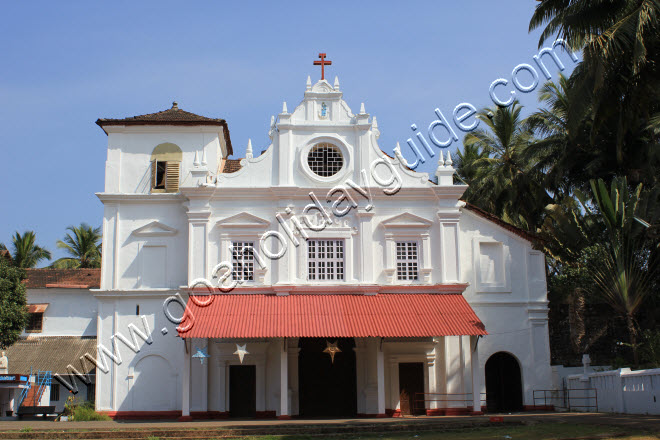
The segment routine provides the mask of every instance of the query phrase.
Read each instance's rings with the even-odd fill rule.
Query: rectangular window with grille
[[[254,281],[254,265],[255,261],[254,252],[254,242],[232,242],[232,254],[233,276],[236,281]]]
[[[308,251],[308,280],[313,281],[344,281],[344,240],[327,240],[311,239],[307,241]]]
[[[25,330],[27,332],[41,332],[43,323],[43,313],[38,312],[36,313],[29,313],[28,319],[28,323]]]
[[[50,394],[50,401],[52,402],[59,401],[60,399],[60,385],[55,383],[51,383]]]
[[[402,281],[414,281],[418,280],[418,265],[419,261],[418,250],[418,246],[416,242],[396,242],[396,258],[397,280]]]

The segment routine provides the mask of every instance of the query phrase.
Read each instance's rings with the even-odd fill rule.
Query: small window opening
[[[166,167],[167,162],[163,161],[156,161],[156,179],[154,189],[166,189],[166,171],[167,165]]]
[[[136,306],[136,313],[135,311],[136,316],[139,316],[140,312],[140,307],[138,303]]]

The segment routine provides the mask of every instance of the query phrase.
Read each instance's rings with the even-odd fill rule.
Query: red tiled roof
[[[26,269],[27,276],[26,283],[26,288],[51,288],[55,287],[64,288],[76,288],[81,289],[100,288],[100,283],[101,269],[47,269]]]
[[[191,113],[178,108],[178,104],[174,102],[171,108],[166,110],[154,113],[119,119],[107,118],[101,118],[97,119],[96,124],[103,128],[104,126],[121,125],[169,125],[198,126],[202,125],[219,126],[224,127],[224,136],[228,151],[228,155],[232,155],[233,151],[227,123],[224,119],[218,118],[210,118]]]
[[[241,159],[226,159],[226,160],[223,167],[222,173],[233,173],[240,170],[242,167],[240,163]]]
[[[185,320],[178,332],[182,338],[254,338],[277,337],[426,337],[456,335],[487,335],[486,328],[461,294],[385,294],[369,295],[337,294],[293,294],[286,296],[255,294],[218,294],[210,302],[208,297],[199,297],[198,301],[188,300],[186,313],[194,318]],[[210,305],[200,306],[201,301],[208,301]]]
[[[486,219],[497,224],[502,227],[527,240],[531,242],[535,242],[542,241],[542,239],[531,231],[527,231],[521,228],[516,227],[501,219],[495,215],[488,212],[478,207],[467,202],[463,201],[465,204],[465,208]]]

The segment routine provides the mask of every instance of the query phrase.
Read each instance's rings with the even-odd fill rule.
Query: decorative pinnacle
[[[200,166],[199,156],[197,151],[195,151],[194,159],[193,164],[196,167]]]
[[[202,152],[201,164],[202,166],[206,166],[207,164],[207,158],[206,151],[204,148]]]
[[[363,103],[361,103],[360,112],[360,114],[366,114],[365,108],[365,104]]]
[[[451,152],[447,151],[447,159],[445,161],[445,165],[451,167],[453,163],[452,159],[451,158],[450,153]]]
[[[249,159],[253,158],[253,151],[252,146],[251,139],[248,139],[248,142],[246,150],[246,158]]]
[[[440,154],[438,162],[438,168],[443,167],[444,167],[445,163],[443,156],[442,150],[441,152],[440,150]]]
[[[395,149],[394,147],[394,152],[397,157],[401,156],[401,151],[399,142],[397,142],[396,145]]]
[[[334,90],[339,90],[340,86],[339,83],[338,76],[335,76],[334,85]]]
[[[306,83],[306,90],[310,91],[312,87],[311,76],[308,75]]]
[[[178,110],[178,104],[175,100],[172,104],[172,105],[171,109]]]
[[[284,101],[283,104],[282,113],[288,113],[286,101]]]
[[[374,129],[378,129],[378,125],[376,116],[373,116],[372,121],[372,126]]]

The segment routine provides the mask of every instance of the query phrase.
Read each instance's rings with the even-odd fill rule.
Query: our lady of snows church
[[[96,334],[99,347],[96,381],[96,409],[117,417],[229,417],[396,416],[407,413],[438,415],[533,409],[533,390],[550,388],[551,379],[544,255],[531,247],[532,236],[460,200],[467,186],[454,184],[451,158],[445,151],[435,173],[436,179],[408,168],[399,151],[391,158],[378,147],[379,127],[363,106],[355,114],[344,100],[338,81],[307,81],[303,101],[289,112],[286,105],[270,122],[270,145],[262,152],[248,147],[244,159],[231,159],[232,147],[227,121],[199,116],[179,108],[123,119],[98,119],[97,124],[109,135],[104,190],[98,196],[104,205],[103,260],[100,289],[93,291],[98,307]]]

